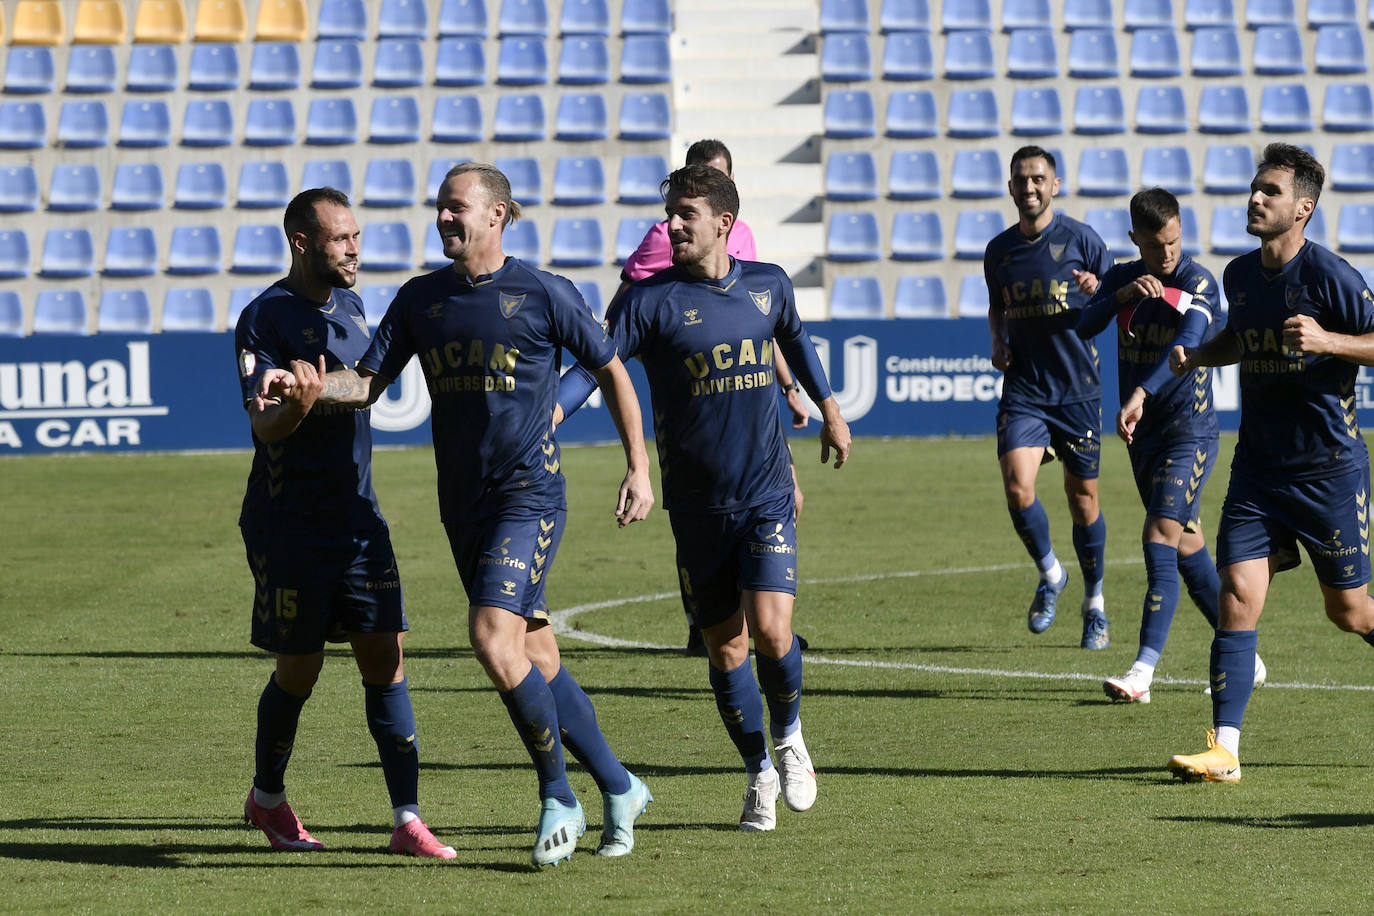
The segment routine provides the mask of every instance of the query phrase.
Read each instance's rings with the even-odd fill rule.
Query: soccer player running
[[[593,368],[624,445],[629,470],[619,489],[616,514],[622,527],[646,516],[653,502],[638,402],[615,347],[570,282],[503,254],[503,229],[520,215],[505,175],[491,165],[465,162],[450,169],[437,194],[437,225],[451,265],[407,282],[398,292],[358,368],[333,371],[324,378],[321,402],[361,405],[373,402],[413,357],[418,355],[433,403],[432,423],[441,517],[469,604],[469,630],[474,653],[497,689],[537,770],[541,811],[531,862],[539,867],[569,859],[587,822],[565,774],[564,745],[584,763],[603,794],[603,833],[598,855],[623,856],[633,848],[633,824],[652,798],[646,785],[623,767],[602,734],[590,699],[562,664],[545,600],[547,578],[563,531],[566,512],[565,486],[552,420],[562,347]],[[307,382],[316,369],[298,361],[293,375],[269,380],[287,387]]]
[[[290,201],[283,218],[292,259],[290,273],[248,304],[238,320],[235,341],[242,392],[251,420],[254,457],[240,516],[240,525],[255,585],[251,643],[276,655],[276,666],[258,702],[254,781],[244,807],[244,818],[264,832],[273,848],[303,851],[323,848],[305,829],[286,800],[284,780],[302,710],[322,670],[325,641],[350,641],[363,684],[367,724],[376,743],[395,819],[390,849],[426,858],[455,858],[455,850],[438,842],[419,817],[416,727],[403,664],[402,639],[407,627],[400,581],[387,525],[380,512],[371,481],[371,432],[369,411],[341,410],[316,404],[318,385],[303,386],[269,403],[257,397],[264,375],[300,359],[327,366],[354,365],[370,344],[361,299],[351,290],[356,278],[359,232],[346,195],[332,188],[306,190]]]
[[[1009,190],[1019,215],[1018,222],[992,239],[985,249],[984,270],[988,290],[992,362],[1005,373],[998,417],[998,455],[1005,495],[1014,528],[1039,569],[1040,581],[1027,613],[1030,632],[1043,633],[1055,620],[1058,601],[1070,578],[1053,551],[1048,516],[1035,493],[1040,465],[1057,455],[1064,465],[1064,484],[1073,525],[1072,538],[1084,580],[1081,648],[1105,649],[1110,644],[1103,592],[1106,523],[1098,502],[1097,482],[1101,444],[1101,391],[1097,351],[1092,341],[1077,337],[1078,315],[1113,261],[1095,230],[1052,209],[1059,186],[1053,155],[1035,145],[1018,149],[1011,158]]]
[[[1276,142],[1266,147],[1251,184],[1246,230],[1260,240],[1260,248],[1230,261],[1222,276],[1230,307],[1227,327],[1200,347],[1173,347],[1170,360],[1176,374],[1187,374],[1199,367],[1239,364],[1241,421],[1228,492],[1222,507],[1217,542],[1220,581],[1219,622],[1211,648],[1210,669],[1214,728],[1208,734],[1206,752],[1171,757],[1167,769],[1184,779],[1235,783],[1241,776],[1238,752],[1241,726],[1256,670],[1257,627],[1272,573],[1286,566],[1285,555],[1300,541],[1314,566],[1328,618],[1342,630],[1358,633],[1374,645],[1374,602],[1365,589],[1370,578],[1368,526],[1369,460],[1354,408],[1357,367],[1374,365],[1374,300],[1360,273],[1341,258],[1303,236],[1324,184],[1324,169],[1310,154],[1295,146]]]
[[[1116,318],[1120,410],[1116,418],[1116,433],[1126,442],[1137,489],[1147,511],[1141,536],[1147,576],[1138,654],[1126,674],[1103,681],[1104,693],[1116,702],[1150,703],[1150,684],[1180,600],[1180,573],[1192,599],[1214,630],[1217,624],[1218,576],[1200,527],[1201,496],[1218,452],[1218,427],[1212,399],[1212,370],[1202,366],[1182,377],[1172,376],[1169,365],[1170,345],[1195,346],[1217,331],[1213,322],[1220,314],[1217,284],[1212,274],[1182,251],[1179,206],[1174,195],[1160,187],[1139,192],[1130,200],[1131,237],[1142,257],[1110,267],[1080,318],[1077,331],[1084,340],[1095,338]],[[1256,682],[1263,680],[1263,669],[1257,658]]]
[[[729,175],[701,164],[674,171],[662,184],[675,266],[636,284],[608,311],[607,322],[620,354],[642,360],[650,386],[665,502],[673,529],[682,599],[690,620],[704,633],[709,659],[709,678],[724,725],[744,761],[748,781],[739,828],[752,831],[774,830],[779,791],[790,808],[803,812],[813,805],[817,791],[814,769],[801,733],[802,655],[791,626],[797,578],[795,521],[789,453],[774,401],[773,340],[784,350],[807,392],[821,406],[821,460],[842,466],[849,454],[851,438],[796,309],[791,282],[777,265],[733,259],[726,246],[740,204]],[[566,373],[558,402],[567,414],[584,402],[594,385],[580,365]],[[773,766],[765,739],[760,686],[767,701],[777,766]],[[752,635],[758,669],[757,686],[748,653]]]

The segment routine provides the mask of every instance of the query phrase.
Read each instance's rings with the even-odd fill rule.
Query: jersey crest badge
[[[502,292],[499,295],[499,303],[501,312],[505,318],[510,318],[519,310],[526,298],[525,294],[517,296]]]
[[[307,345],[313,346],[319,343],[317,336],[316,328],[311,327],[307,327],[303,329],[302,338]]]
[[[769,315],[772,303],[771,298],[771,290],[766,290],[761,292],[748,291],[751,299],[758,310],[765,316]]]
[[[238,364],[241,377],[248,378],[253,375],[256,367],[256,358],[254,354],[247,350],[241,350],[239,354]]]
[[[1056,262],[1060,261],[1066,249],[1066,244],[1061,244],[1055,245],[1051,244],[1049,248],[1052,259]]]
[[[1304,292],[1304,287],[1298,286],[1289,286],[1285,288],[1285,299],[1287,307],[1289,311],[1296,311],[1301,303]]]
[[[364,318],[359,315],[351,315],[352,320],[362,333],[366,337],[370,339],[370,335]]]

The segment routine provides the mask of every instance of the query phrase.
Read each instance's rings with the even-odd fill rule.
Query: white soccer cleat
[[[1261,657],[1256,652],[1255,659],[1255,670],[1253,687],[1258,688],[1263,686],[1267,677],[1267,669]],[[1210,685],[1203,690],[1204,695],[1210,696],[1212,691]]]
[[[1109,678],[1103,682],[1104,694],[1114,702],[1149,704],[1151,700],[1150,687],[1152,676],[1134,664],[1126,673],[1117,678]]]
[[[817,780],[813,764],[799,730],[774,748],[777,767],[780,775],[781,794],[786,806],[795,811],[807,811],[814,803],[817,796]]]
[[[772,831],[776,824],[776,801],[780,792],[779,779],[776,768],[771,768],[766,771],[750,775],[744,798],[744,805],[739,824],[740,829],[744,831]]]

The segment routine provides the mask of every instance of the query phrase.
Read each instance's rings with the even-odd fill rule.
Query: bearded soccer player
[[[643,361],[650,386],[665,502],[675,538],[681,594],[688,616],[705,637],[710,681],[724,725],[743,759],[748,779],[739,828],[752,831],[774,830],[778,794],[792,810],[809,810],[818,794],[815,771],[801,733],[802,653],[791,626],[798,571],[790,459],[774,401],[773,340],[785,352],[795,374],[822,412],[821,459],[840,467],[848,456],[851,438],[796,309],[790,280],[777,265],[736,260],[727,253],[727,242],[740,202],[729,175],[706,165],[690,165],[672,173],[663,185],[674,266],[637,283],[608,311],[607,323],[619,353]],[[559,392],[560,409],[569,413],[586,400],[595,383],[581,366],[570,369]],[[760,687],[767,700],[776,767],[765,739]],[[752,635],[758,669],[757,685],[748,654]]]
[[[437,194],[437,225],[452,265],[409,281],[399,291],[357,368],[327,374],[320,400],[326,403],[372,403],[415,355],[419,357],[433,403],[432,423],[441,516],[468,600],[470,637],[476,657],[497,689],[537,771],[541,812],[531,862],[539,867],[569,859],[587,822],[566,776],[564,744],[587,766],[603,795],[603,834],[597,855],[623,856],[633,849],[633,823],[652,799],[647,787],[620,763],[602,734],[590,699],[562,665],[545,598],[546,580],[563,531],[566,509],[565,486],[552,419],[562,348],[595,370],[625,448],[628,468],[615,509],[622,527],[646,516],[653,501],[638,401],[613,345],[571,283],[503,254],[502,231],[520,213],[505,175],[491,165],[467,162],[451,168]],[[294,363],[292,376],[276,375],[267,383],[288,388],[303,383],[316,371],[307,363]]]
[[[1303,545],[1317,575],[1327,617],[1340,629],[1359,634],[1374,646],[1374,601],[1367,592],[1370,573],[1368,528],[1369,460],[1354,408],[1357,367],[1374,365],[1374,300],[1360,273],[1338,256],[1303,236],[1324,184],[1325,170],[1309,153],[1295,146],[1276,142],[1266,147],[1251,184],[1246,230],[1259,239],[1261,247],[1228,263],[1222,281],[1230,307],[1227,328],[1200,347],[1174,347],[1170,359],[1176,374],[1187,374],[1199,367],[1239,364],[1241,420],[1229,487],[1222,509],[1217,541],[1220,581],[1219,619],[1210,657],[1213,722],[1204,753],[1172,756],[1167,769],[1182,779],[1235,783],[1241,778],[1238,741],[1256,670],[1257,628],[1273,572],[1283,569],[1296,541]]]
[[[323,848],[304,828],[286,800],[284,780],[301,712],[322,670],[325,641],[349,641],[362,677],[368,726],[376,742],[395,817],[390,849],[423,857],[455,858],[455,850],[438,842],[419,818],[416,728],[402,660],[402,639],[407,625],[394,553],[371,483],[371,433],[369,412],[316,405],[318,386],[303,387],[269,404],[256,397],[263,377],[300,359],[327,366],[354,365],[370,344],[360,298],[350,290],[356,279],[359,231],[345,195],[333,188],[302,191],[287,207],[283,220],[292,258],[291,272],[248,305],[238,320],[236,340],[241,388],[250,413],[255,454],[239,522],[256,585],[251,643],[276,655],[276,668],[257,704],[256,773],[244,810],[245,819],[262,830],[274,849],[305,851]]]
[[[1091,227],[1056,212],[1052,202],[1060,187],[1053,155],[1037,146],[1024,146],[1012,155],[1008,187],[1019,214],[1018,222],[991,240],[985,249],[984,272],[988,289],[992,363],[1005,373],[998,417],[998,456],[1005,496],[1013,525],[1039,569],[1040,581],[1026,616],[1031,633],[1043,633],[1055,620],[1059,598],[1070,578],[1053,551],[1048,517],[1035,492],[1040,464],[1057,456],[1064,465],[1064,481],[1073,528],[1072,538],[1084,581],[1081,648],[1104,649],[1109,643],[1103,588],[1106,524],[1098,502],[1101,419],[1101,387],[1096,347],[1075,334],[1079,314],[1112,263],[1105,244]]]

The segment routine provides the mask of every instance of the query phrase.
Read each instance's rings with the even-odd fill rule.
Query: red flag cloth
[[[1166,287],[1163,296],[1158,298],[1181,315],[1186,313],[1192,305],[1192,295],[1181,289]],[[1140,297],[1130,303],[1118,313],[1117,321],[1120,328],[1130,337],[1135,337],[1130,330],[1130,323],[1135,313],[1141,304],[1146,301],[1146,297]]]

